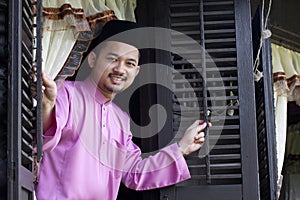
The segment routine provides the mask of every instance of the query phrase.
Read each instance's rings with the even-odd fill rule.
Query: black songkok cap
[[[121,37],[124,35],[117,35],[123,32],[131,30],[137,28],[139,28],[139,26],[134,22],[122,20],[111,20],[104,25],[100,34],[100,35],[92,40],[90,45],[86,53],[86,55],[92,51],[98,45],[105,40],[108,41],[117,41],[126,43],[135,46],[130,40],[126,40],[127,37]],[[135,37],[133,34],[132,37]]]

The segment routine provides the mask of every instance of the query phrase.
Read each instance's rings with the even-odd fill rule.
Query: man
[[[183,156],[199,149],[204,141],[204,134],[202,130],[208,125],[198,120],[187,129],[180,141],[164,148],[154,155],[144,159],[141,158],[141,151],[132,141],[132,136],[129,125],[130,121],[128,115],[112,102],[115,96],[130,86],[140,71],[139,60],[139,50],[130,44],[118,41],[117,39],[109,40],[108,36],[127,30],[137,28],[136,23],[115,20],[107,23],[103,28],[101,35],[91,45],[92,50],[88,51],[86,59],[91,70],[90,76],[86,80],[72,82],[66,81],[57,89],[56,83],[43,74],[42,78],[44,85],[43,98],[44,156],[40,166],[39,181],[36,187],[36,193],[37,199],[96,199],[111,200],[116,199],[121,180],[127,187],[137,190],[144,190],[167,186],[190,178],[188,168]]]

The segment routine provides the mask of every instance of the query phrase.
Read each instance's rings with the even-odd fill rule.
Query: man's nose
[[[114,67],[113,66],[113,71],[121,73],[125,73],[125,63],[123,61],[119,61],[119,63],[118,61]]]

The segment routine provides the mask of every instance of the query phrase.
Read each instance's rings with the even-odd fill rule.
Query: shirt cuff
[[[177,160],[178,166],[181,172],[181,178],[180,176],[181,181],[191,178],[190,172],[186,161],[180,149],[178,144],[176,143],[175,143],[165,148],[169,148],[175,156]]]

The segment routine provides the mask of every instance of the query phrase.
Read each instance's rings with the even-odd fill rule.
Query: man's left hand
[[[180,141],[178,143],[180,149],[183,154],[183,155],[187,155],[201,148],[205,140],[204,130],[207,126],[210,127],[211,125],[210,123],[208,124],[202,120],[197,120],[189,127],[188,127]]]

